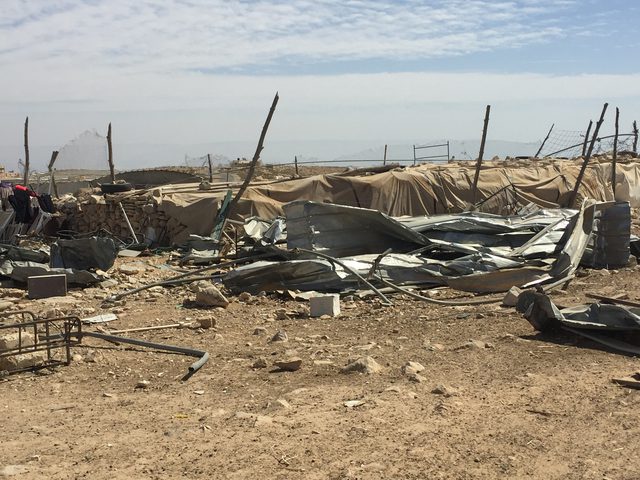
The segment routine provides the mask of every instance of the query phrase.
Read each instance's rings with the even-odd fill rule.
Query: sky
[[[488,139],[539,143],[553,122],[558,130],[583,131],[591,118],[596,120],[605,101],[611,105],[602,130],[612,132],[614,107],[620,107],[621,130],[629,132],[632,121],[640,114],[640,70],[636,61],[640,38],[635,32],[640,21],[640,3],[632,0],[405,0],[390,2],[365,0],[155,0],[0,0],[0,162],[12,168],[22,156],[23,119],[29,115],[33,163],[46,166],[50,153],[88,129],[105,135],[108,122],[113,123],[116,164],[125,167],[178,163],[191,156],[208,153],[250,157],[276,90],[280,97],[263,152],[264,161],[290,161],[294,155],[326,159],[389,143],[397,145],[480,138],[485,105],[492,105]]]

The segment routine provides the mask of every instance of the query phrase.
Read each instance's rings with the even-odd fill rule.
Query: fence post
[[[298,155],[294,156],[295,173],[298,177],[299,173],[298,164],[297,156]]]
[[[383,165],[386,165],[387,156],[387,152],[388,146],[389,145],[385,144],[384,149]]]
[[[585,157],[589,140],[590,133],[592,126],[593,122],[594,121],[590,120],[585,136],[585,138],[583,144],[582,152],[581,157]]]
[[[472,195],[473,203],[476,204],[477,190],[477,184],[479,179],[479,175],[483,159],[485,145],[487,132],[490,113],[490,105],[487,105],[485,115],[483,127],[483,131],[482,136],[478,158],[476,165],[476,169],[472,189]]]
[[[550,135],[554,127],[554,125],[553,123],[547,134],[536,153],[534,157],[534,158],[538,158],[545,144],[549,138]]]
[[[612,170],[611,177],[613,197],[614,201],[616,200],[616,176],[617,154],[617,148],[619,129],[619,109],[620,108],[616,107],[615,126],[615,132],[613,148]]]

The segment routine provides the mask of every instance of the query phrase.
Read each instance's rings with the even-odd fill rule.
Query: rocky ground
[[[130,266],[115,274],[118,286],[71,291],[68,297],[28,301],[20,290],[2,289],[3,301],[46,315],[73,313],[83,316],[114,312],[120,317],[102,328],[112,330],[185,322],[185,327],[127,334],[132,337],[209,351],[210,361],[187,381],[181,380],[193,358],[87,338],[73,350],[74,361],[67,367],[8,376],[0,380],[0,407],[3,413],[0,475],[23,479],[55,479],[280,478],[284,479],[483,478],[635,479],[640,477],[640,425],[637,420],[640,392],[613,385],[611,377],[626,376],[640,369],[639,359],[600,349],[595,344],[567,335],[541,336],[514,309],[500,306],[442,307],[394,295],[394,307],[382,307],[374,300],[343,299],[340,317],[308,318],[308,304],[277,295],[232,297],[227,309],[192,307],[195,294],[188,287],[158,288],[125,299],[123,305],[106,305],[103,298],[115,292],[176,273],[159,267],[167,261],[167,256],[117,260]],[[585,271],[565,290],[552,294],[557,305],[585,303],[585,293],[623,294],[640,301],[637,267],[613,271]],[[276,370],[276,361],[301,359],[296,371]],[[362,369],[345,373],[344,367],[360,358]],[[446,299],[459,294],[444,289],[435,295]],[[278,331],[286,334],[286,341],[271,341]]]

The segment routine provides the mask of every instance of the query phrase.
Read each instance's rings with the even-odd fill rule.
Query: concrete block
[[[519,296],[523,291],[517,287],[513,286],[505,295],[502,302],[503,306],[512,307],[516,306]]]
[[[67,292],[67,280],[65,274],[56,274],[50,275],[32,276],[28,277],[28,296],[32,299],[37,299],[58,296],[66,296]]]
[[[325,315],[335,316],[340,315],[340,299],[338,294],[329,294],[325,295],[321,295],[310,298],[310,317],[318,317]]]

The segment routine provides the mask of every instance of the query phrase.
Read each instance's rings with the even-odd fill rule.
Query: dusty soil
[[[296,313],[305,303],[272,296],[232,302],[227,309],[184,308],[183,300],[194,296],[185,286],[128,297],[124,306],[114,307],[120,318],[108,325],[114,330],[215,317],[215,329],[187,328],[128,334],[137,338],[208,350],[211,360],[188,380],[180,381],[193,359],[136,347],[117,346],[90,338],[72,351],[77,357],[68,367],[9,376],[0,381],[0,407],[3,413],[0,473],[22,479],[89,479],[246,478],[316,479],[441,478],[451,479],[494,478],[631,479],[640,478],[640,393],[611,384],[611,377],[628,375],[640,369],[639,359],[603,350],[591,343],[571,336],[540,336],[512,309],[499,306],[441,307],[395,296],[395,307],[381,308],[373,300],[342,301],[343,314],[336,318],[307,318]],[[584,292],[623,293],[640,300],[637,268],[614,272],[591,271],[554,296],[557,305],[584,303]],[[74,290],[66,299],[19,300],[16,306],[44,313],[56,306],[62,311],[89,314],[113,311],[113,306],[102,308],[102,299],[109,291],[98,289]],[[369,355],[384,368],[377,374],[340,373],[350,360]],[[173,272],[149,267],[147,272],[131,276],[120,275],[120,281],[135,285]],[[274,372],[273,361],[295,354],[304,361],[296,372]],[[410,360],[424,365],[421,382],[412,381],[401,369]],[[287,331],[289,341],[268,343],[277,330]],[[488,348],[463,348],[470,339],[488,342]],[[166,257],[120,261],[163,263]],[[269,368],[251,368],[259,357],[265,358]],[[291,315],[277,321],[275,311],[283,307]],[[141,379],[149,381],[148,388],[135,388]],[[457,296],[456,292],[442,291],[441,297]],[[442,384],[445,394],[431,392]]]

